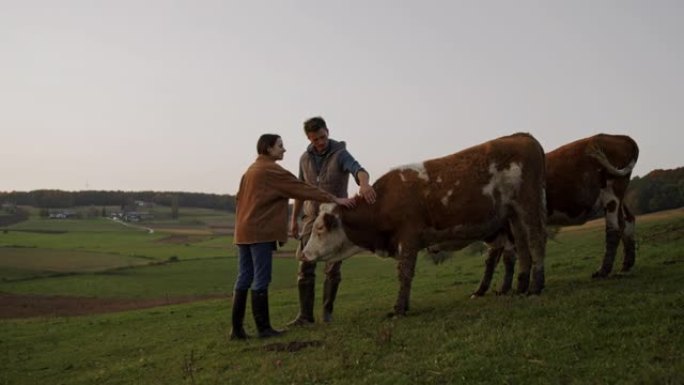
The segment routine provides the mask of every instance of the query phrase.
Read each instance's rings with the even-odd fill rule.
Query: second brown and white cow
[[[310,239],[303,250],[304,259],[330,261],[341,260],[367,249],[379,255],[398,259],[399,294],[393,311],[397,315],[404,315],[408,309],[411,286],[418,252],[428,246],[446,242],[457,242],[464,246],[474,241],[495,239],[508,227],[515,237],[521,269],[518,276],[518,291],[539,294],[544,287],[545,223],[546,216],[544,191],[545,165],[544,151],[537,140],[528,134],[515,134],[490,141],[448,156],[394,169],[379,178],[374,185],[379,198],[375,204],[369,205],[361,199],[355,208],[347,208],[330,204],[322,205]]]
[[[569,143],[546,154],[547,179],[547,198],[548,224],[560,226],[583,224],[603,211],[605,219],[605,252],[600,266],[593,274],[594,279],[608,276],[612,270],[618,246],[622,240],[624,256],[621,271],[629,271],[635,263],[635,219],[623,201],[630,179],[631,173],[637,161],[639,152],[638,145],[630,136],[599,134]],[[490,244],[483,278],[474,296],[484,295],[489,288],[494,271],[499,259],[503,259],[505,267],[504,277],[499,292],[504,293],[510,290],[515,264],[515,252],[511,243],[506,241],[506,246],[499,244]],[[444,249],[449,249],[448,245],[439,245]],[[430,249],[437,252],[438,246]]]

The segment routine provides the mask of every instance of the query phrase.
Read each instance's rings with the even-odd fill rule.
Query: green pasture
[[[395,262],[370,256],[358,256],[346,261],[333,324],[291,330],[281,338],[267,340],[229,341],[230,318],[228,298],[110,314],[74,317],[42,317],[0,321],[0,384],[351,384],[684,384],[684,210],[675,210],[665,215],[638,217],[638,259],[633,272],[595,281],[589,278],[601,260],[603,236],[601,225],[563,230],[548,245],[546,265],[547,285],[542,296],[495,295],[469,300],[481,276],[484,257],[464,251],[438,267],[422,259],[418,263],[411,299],[411,309],[405,318],[386,319],[396,297],[397,287]],[[102,297],[137,298],[171,295],[228,294],[235,275],[235,253],[225,253],[225,257],[182,260],[178,262],[66,276],[0,282],[0,291],[41,294],[58,293]],[[271,289],[271,312],[273,325],[280,328],[297,313],[296,264],[292,258],[276,258]],[[255,333],[249,312],[246,324],[249,334]],[[316,312],[320,312],[320,283],[317,287]],[[498,271],[493,284],[499,284],[501,275]],[[202,241],[214,246],[215,239],[206,239]]]
[[[149,260],[106,253],[97,253],[75,250],[60,250],[6,247],[1,249],[2,255],[0,259],[0,271],[2,275],[0,279],[4,280],[23,279],[37,275],[41,277],[48,275],[57,275],[67,273],[80,273],[93,272],[133,266],[149,263]],[[16,274],[7,274],[12,270]]]
[[[114,221],[103,218],[83,219],[53,219],[41,218],[33,215],[28,221],[21,222],[7,228],[9,231],[20,231],[38,233],[54,233],[77,232],[91,233],[98,232],[119,232],[123,231],[132,232],[141,232],[141,229],[127,228]]]
[[[149,232],[143,229],[124,226],[119,223],[102,218],[75,220],[33,219],[5,228],[0,233],[0,259],[8,253],[7,248],[32,248],[39,254],[42,250],[81,251],[114,254],[124,257],[145,258],[152,260],[164,260],[174,257],[180,259],[201,258],[227,256],[235,252],[231,235],[217,235],[209,233],[191,236],[174,234],[161,231]],[[80,267],[74,264],[74,271],[79,271]],[[144,226],[144,222],[135,226]],[[64,264],[73,262],[65,260]]]
[[[36,233],[11,231],[5,234],[0,232],[0,256],[4,253],[3,249],[8,247],[13,248],[19,247],[39,249],[70,250],[75,250],[108,253],[114,253],[124,256],[162,260],[173,256],[184,259],[226,256],[230,253],[234,253],[231,236],[223,236],[208,245],[195,245],[193,241],[201,243],[209,240],[210,236],[203,238],[195,238],[191,241],[167,242],[169,235],[158,232],[151,234],[139,231],[132,231],[125,229],[115,232],[78,232],[56,233]]]

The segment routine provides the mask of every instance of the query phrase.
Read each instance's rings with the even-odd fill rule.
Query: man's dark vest
[[[339,157],[341,153],[346,147],[345,142],[338,142],[333,140],[329,140],[329,149],[323,160],[321,167],[320,172],[316,172],[314,156],[310,151],[306,151],[300,158],[300,164],[304,179],[308,183],[316,186],[338,197],[347,197],[347,193],[349,177],[349,173],[341,169],[339,162]],[[313,220],[318,212],[318,203],[313,201],[305,201],[303,208],[306,219]]]

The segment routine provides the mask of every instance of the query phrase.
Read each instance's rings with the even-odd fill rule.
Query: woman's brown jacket
[[[288,206],[289,199],[312,200],[323,202],[333,202],[335,196],[318,188],[303,182],[266,155],[259,155],[254,163],[250,166],[242,177],[236,199],[236,216],[234,238],[234,244],[247,244],[276,241],[283,243],[287,241]]]

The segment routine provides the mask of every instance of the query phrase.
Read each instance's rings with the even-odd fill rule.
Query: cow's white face
[[[303,250],[303,258],[309,261],[340,261],[349,257],[362,251],[362,249],[353,244],[346,235],[342,227],[338,214],[333,213],[334,204],[324,204],[320,206],[319,214],[314,222],[311,235],[306,245]]]

